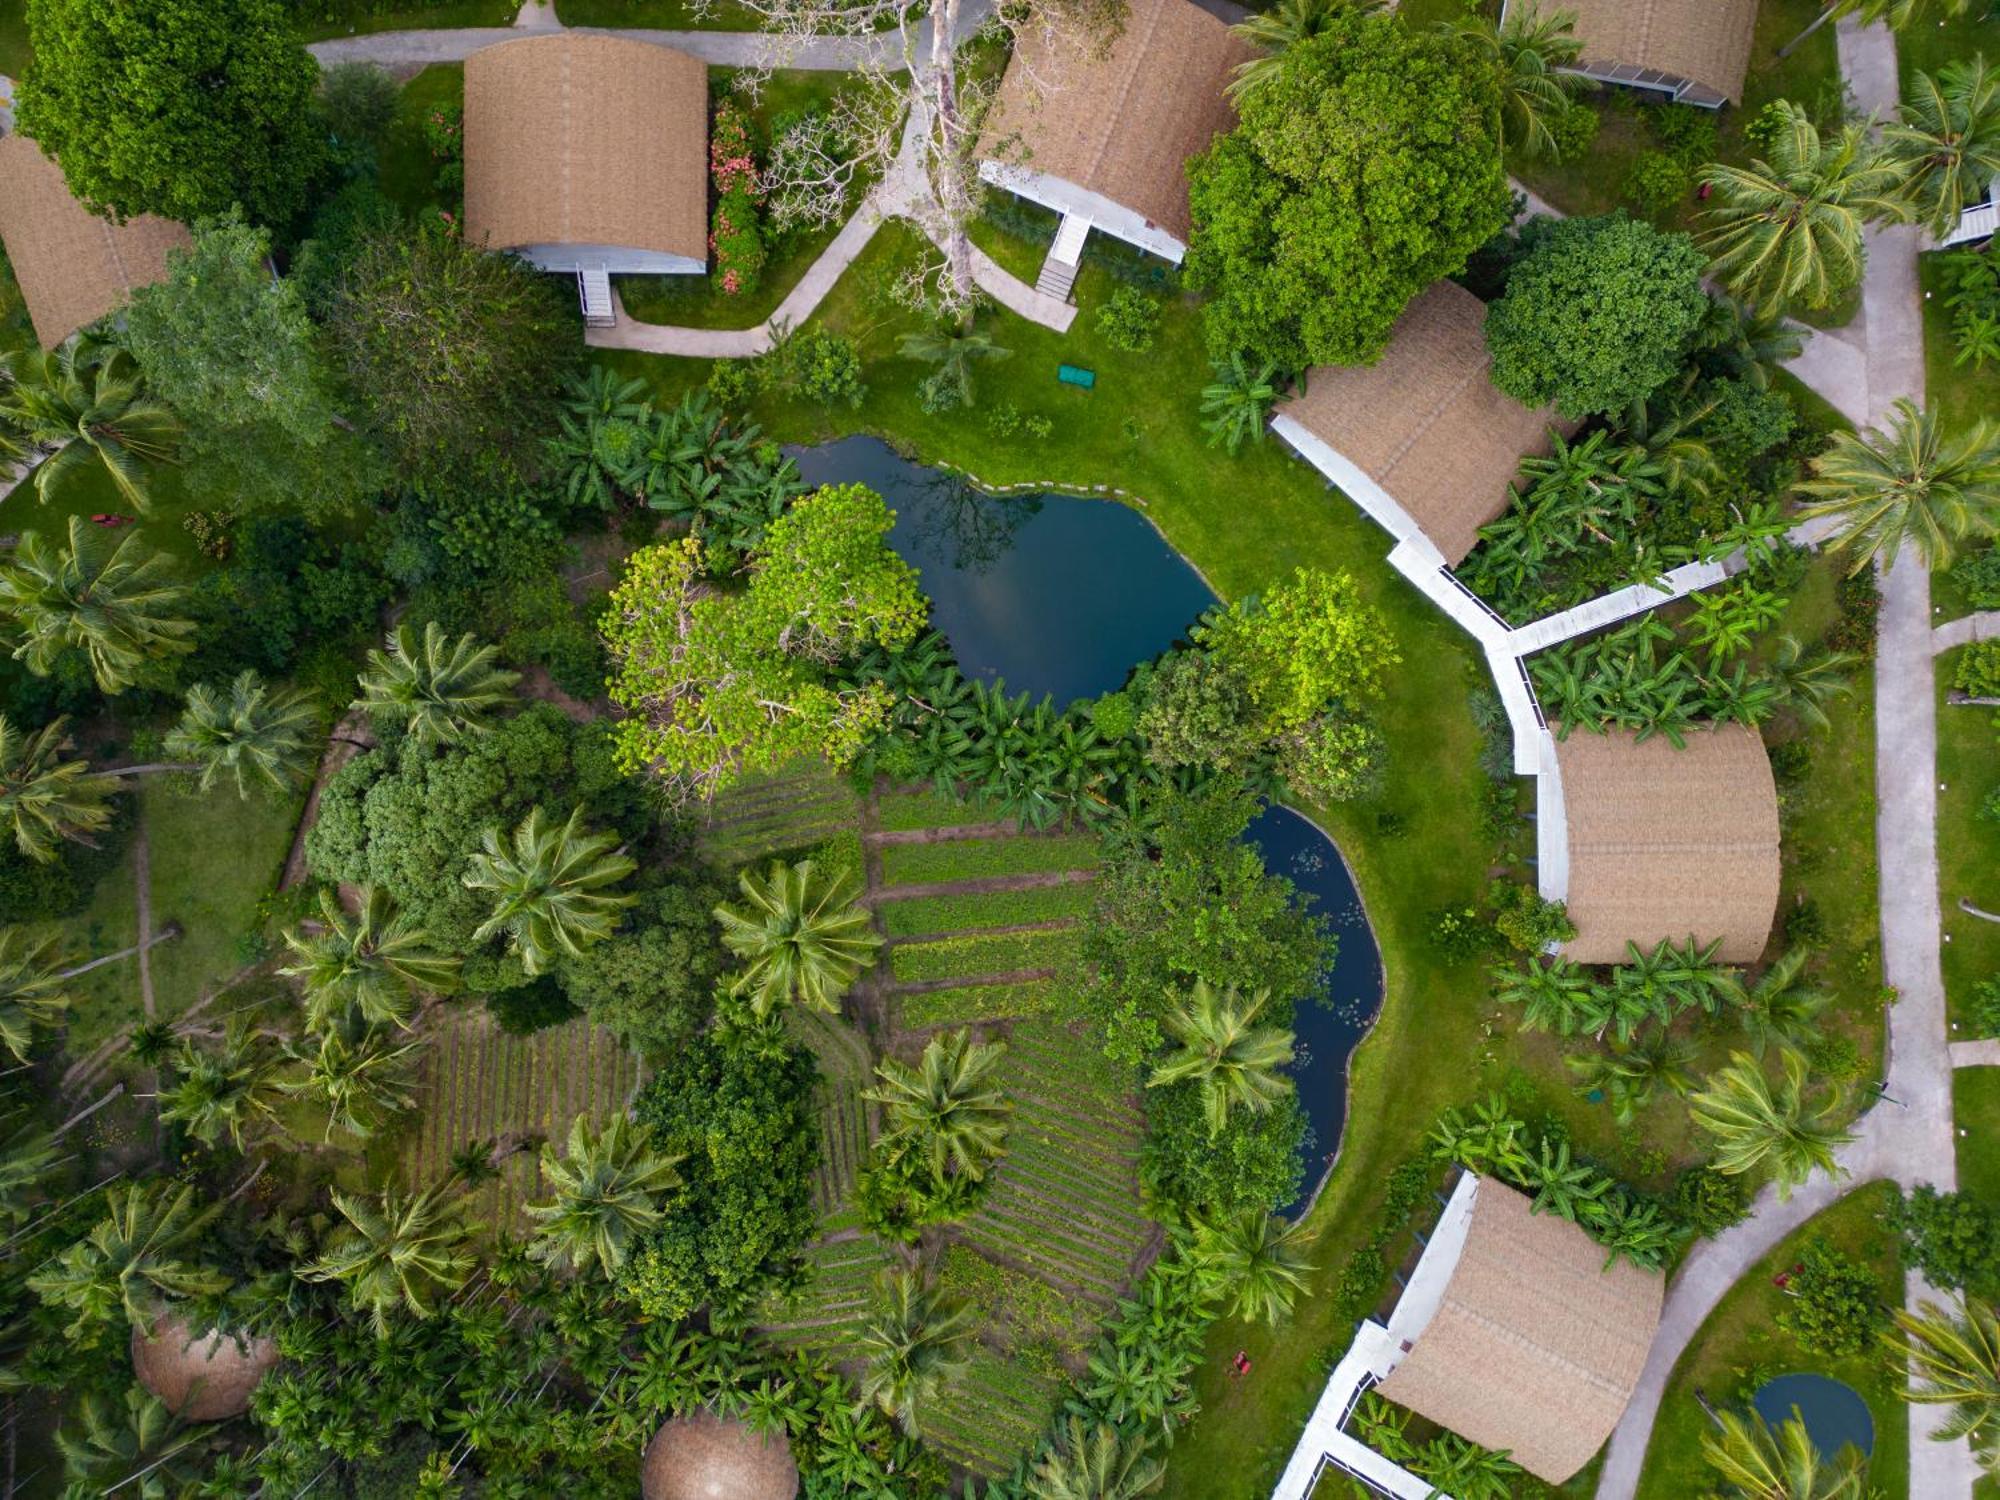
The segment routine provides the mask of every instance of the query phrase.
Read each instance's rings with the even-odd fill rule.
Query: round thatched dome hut
[[[238,1339],[212,1330],[197,1338],[180,1317],[164,1316],[156,1319],[150,1338],[134,1328],[131,1341],[131,1358],[137,1381],[182,1419],[196,1423],[236,1417],[247,1411],[253,1390],[280,1359],[276,1344],[269,1337]]]
[[[799,1473],[783,1435],[762,1435],[740,1421],[723,1418],[705,1410],[671,1420],[660,1427],[647,1447],[642,1474],[643,1500],[793,1500],[799,1488]]]

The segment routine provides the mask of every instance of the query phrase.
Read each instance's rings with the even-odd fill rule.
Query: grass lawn
[[[1703,1491],[1711,1481],[1701,1454],[1701,1437],[1710,1428],[1696,1391],[1718,1406],[1743,1405],[1766,1378],[1795,1371],[1815,1371],[1847,1382],[1867,1400],[1875,1425],[1875,1450],[1868,1477],[1885,1500],[1898,1500],[1908,1494],[1908,1409],[1898,1396],[1898,1379],[1873,1348],[1838,1360],[1805,1353],[1773,1321],[1786,1296],[1772,1284],[1775,1276],[1795,1263],[1808,1241],[1817,1236],[1875,1271],[1884,1304],[1900,1304],[1902,1282],[1897,1240],[1878,1221],[1898,1191],[1888,1183],[1862,1187],[1811,1221],[1756,1266],[1725,1296],[1679,1361],[1663,1398],[1638,1493],[1640,1500],[1678,1500]]]
[[[1960,1135],[1957,1147],[1958,1188],[1991,1200],[2000,1199],[2000,1068],[1966,1068],[1954,1073],[1954,1111]]]
[[[1903,91],[1908,96],[1911,82],[1917,72],[1935,72],[1945,64],[1958,59],[1968,59],[1982,50],[1991,64],[2000,48],[1996,43],[1994,13],[1991,5],[1972,5],[1966,15],[1953,19],[1935,19],[1901,29],[1897,35],[1897,52]]]
[[[557,0],[557,15],[565,25],[686,30],[695,29],[750,31],[760,29],[761,18],[747,7],[729,0],[719,0],[701,10],[693,0]]]
[[[437,168],[424,141],[422,120],[429,111],[441,105],[464,103],[464,70],[462,64],[437,64],[426,67],[404,86],[380,159],[380,183],[385,195],[406,211],[413,212],[441,201],[434,184]]]
[[[510,26],[519,10],[519,0],[452,0],[443,4],[406,6],[385,10],[366,9],[332,0],[316,0],[297,9],[300,28],[308,42],[352,35],[403,30]]]
[[[0,73],[18,79],[27,71],[33,56],[26,19],[26,0],[0,0]]]
[[[1951,317],[1939,289],[1943,284],[1941,256],[1934,253],[1919,257],[1920,279],[1926,294],[1924,316],[1927,388],[1930,399],[1949,422],[1958,427],[2000,411],[2000,362],[1989,360],[1982,368],[1956,363],[1957,347],[1951,333]],[[2000,41],[1996,41],[1993,52],[2000,57]]]
[[[1962,1039],[1980,1034],[1970,1019],[1974,987],[2000,975],[2000,927],[1959,910],[1961,897],[1989,911],[2000,910],[2000,824],[1978,815],[1981,804],[2000,784],[2000,754],[1996,754],[1996,728],[2000,728],[2000,714],[1990,708],[1945,702],[1962,649],[1937,658],[1938,740],[1940,898],[1945,939],[1942,960],[1950,1013]]]

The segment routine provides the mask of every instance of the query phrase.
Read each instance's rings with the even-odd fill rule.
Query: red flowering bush
[[[768,257],[758,205],[763,193],[750,140],[749,121],[737,107],[726,103],[718,107],[711,130],[711,176],[716,196],[709,246],[712,269],[724,294],[734,296],[753,290]]]

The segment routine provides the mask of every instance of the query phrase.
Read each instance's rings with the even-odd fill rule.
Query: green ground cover
[[[1958,349],[1951,332],[1951,317],[1940,292],[1943,282],[1939,254],[1923,254],[1919,260],[1920,279],[1926,295],[1923,307],[1928,397],[1943,416],[1954,424],[1965,424],[2000,413],[2000,361],[1988,360],[1982,368],[1957,363]],[[1996,39],[1990,51],[2000,57],[2000,39]]]
[[[1858,1189],[1816,1217],[1755,1266],[1720,1302],[1676,1366],[1661,1404],[1638,1493],[1641,1500],[1682,1500],[1710,1482],[1699,1444],[1710,1423],[1695,1393],[1699,1390],[1718,1405],[1742,1404],[1766,1378],[1799,1370],[1817,1371],[1849,1383],[1866,1399],[1874,1419],[1876,1445],[1869,1478],[1885,1500],[1907,1497],[1908,1433],[1907,1408],[1899,1398],[1899,1379],[1875,1347],[1841,1359],[1805,1354],[1773,1320],[1785,1297],[1772,1278],[1796,1263],[1805,1245],[1816,1235],[1875,1272],[1884,1305],[1900,1304],[1902,1283],[1898,1241],[1880,1221],[1898,1191],[1892,1184],[1876,1184]]]
[[[435,183],[437,168],[423,137],[423,119],[433,108],[463,104],[464,70],[462,64],[438,64],[425,67],[402,88],[395,115],[379,157],[380,185],[385,195],[406,211],[413,213],[440,202]]]
[[[1070,884],[982,894],[947,895],[884,903],[880,910],[886,932],[893,938],[1075,918],[1088,909],[1093,898],[1089,884]]]
[[[747,777],[721,794],[711,806],[699,834],[700,847],[711,861],[727,869],[776,855],[802,853],[831,838],[857,829],[861,803],[850,784],[822,761],[798,763],[773,774]]]
[[[1060,993],[1052,980],[1036,980],[1010,984],[968,984],[902,994],[897,997],[898,1020],[904,1028],[915,1029],[964,1024],[997,1019],[1017,1019],[1044,1015],[1054,1008]]]
[[[1958,903],[1963,898],[1988,911],[2000,911],[2000,821],[1980,814],[1986,799],[2000,789],[2000,712],[1988,707],[1950,704],[1947,699],[1962,649],[1937,657],[1938,727],[1938,842],[1944,941],[1942,963],[1950,1012],[1961,1039],[1981,1034],[1971,1019],[1974,990],[1980,983],[2000,977],[2000,926],[1963,912]]]
[[[1959,1134],[1957,1153],[1958,1188],[1991,1201],[2000,1198],[2000,1068],[1976,1067],[1957,1070],[1954,1074],[1954,1115]]]
[[[953,795],[926,788],[883,793],[878,796],[873,822],[875,827],[888,831],[904,831],[934,827],[958,826],[994,820],[990,810],[976,800],[963,800]]]
[[[890,951],[891,975],[900,982],[919,982],[1003,974],[1019,970],[1059,968],[1073,956],[1077,940],[1075,929],[1065,928],[1002,934],[952,937],[934,941],[896,943]]]
[[[511,25],[520,8],[519,0],[451,0],[442,4],[400,6],[392,9],[380,9],[365,5],[344,4],[337,0],[314,0],[295,7],[304,39],[310,42],[352,35],[415,29],[452,29],[468,27],[501,27]]]
[[[26,72],[32,61],[33,53],[26,20],[26,0],[0,0],[0,72],[17,79]]]
[[[761,19],[747,7],[728,0],[717,0],[703,9],[692,0],[557,0],[557,15],[565,25],[661,29],[758,30]]]
[[[1935,72],[1946,63],[1983,52],[1990,63],[2000,52],[2000,39],[1996,39],[1992,7],[1973,5],[1962,16],[1941,18],[1934,15],[1897,33],[1897,55],[1903,91],[1907,95],[1916,72]]]
[[[891,886],[1005,876],[1095,869],[1100,859],[1095,835],[1079,834],[1010,838],[954,840],[934,843],[884,845],[880,851],[885,883]]]

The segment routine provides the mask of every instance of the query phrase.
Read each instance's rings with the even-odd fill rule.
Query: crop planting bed
[[[1002,876],[1031,875],[1096,869],[1100,861],[1097,837],[1090,834],[1056,834],[963,839],[931,843],[885,844],[880,850],[884,884],[891,886],[962,881]]]
[[[820,760],[796,762],[778,773],[747,778],[720,795],[712,806],[699,839],[704,852],[719,866],[732,868],[780,853],[795,853],[857,827],[862,803],[849,783]]]
[[[900,1022],[907,1029],[920,1029],[990,1020],[1027,1018],[1044,1014],[1053,1008],[1059,990],[1053,980],[1039,979],[1016,983],[994,984],[965,984],[903,993],[896,996]]]
[[[882,902],[880,910],[885,930],[891,939],[915,937],[1078,918],[1090,905],[1094,894],[1088,883],[1071,883],[1009,891],[951,894]]]
[[[1074,955],[1078,936],[1075,928],[1063,926],[993,934],[962,934],[933,940],[897,943],[890,952],[891,976],[900,983],[936,981],[1037,970],[1056,971]]]
[[[598,1124],[624,1108],[642,1073],[639,1062],[610,1031],[579,1018],[524,1038],[502,1032],[484,1010],[461,1006],[436,1028],[422,1061],[419,1096],[424,1110],[404,1150],[405,1177],[414,1186],[427,1186],[447,1176],[453,1151],[468,1144],[538,1136],[562,1144],[575,1117],[585,1115]],[[539,1151],[523,1151],[506,1158],[499,1178],[477,1190],[473,1221],[497,1228],[525,1228],[521,1207],[542,1193]]]
[[[998,817],[998,813],[977,800],[964,801],[934,789],[906,789],[882,794],[878,800],[874,825],[882,830],[906,831],[990,821]]]
[[[924,1440],[959,1466],[980,1475],[995,1476],[1012,1469],[1020,1454],[1037,1443],[1053,1414],[1062,1389],[1057,1377],[1032,1370],[1002,1351],[982,1342],[976,1347],[969,1365],[941,1394],[925,1418]]]

